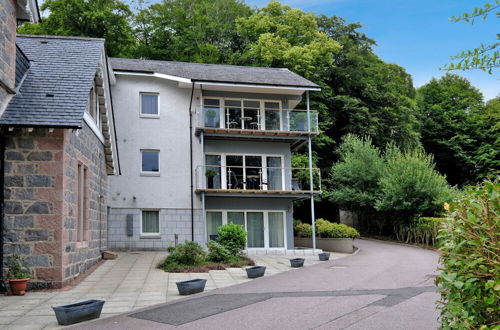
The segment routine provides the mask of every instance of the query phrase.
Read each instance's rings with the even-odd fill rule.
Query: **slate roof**
[[[110,58],[111,65],[114,70],[165,74],[197,81],[227,83],[264,85],[311,88],[320,88],[316,84],[286,69],[278,68],[225,65],[178,62],[115,58]]]
[[[17,93],[10,102],[0,119],[0,124],[18,126],[71,127],[81,127],[88,97],[99,62],[100,64],[105,39],[66,37],[17,35],[17,44],[30,61],[30,65],[25,78]]]

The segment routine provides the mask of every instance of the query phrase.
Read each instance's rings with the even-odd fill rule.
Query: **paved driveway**
[[[436,329],[438,313],[434,304],[438,298],[433,283],[439,256],[436,252],[415,247],[370,240],[359,240],[355,243],[362,249],[358,254],[288,272],[217,290],[149,308],[136,312],[87,323],[78,327],[82,329],[210,329],[395,329]]]

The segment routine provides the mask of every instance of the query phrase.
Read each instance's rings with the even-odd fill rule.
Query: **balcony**
[[[199,135],[203,131],[205,136],[214,137],[228,137],[249,139],[253,138],[258,139],[280,139],[293,141],[299,139],[305,139],[308,135],[318,135],[318,115],[317,111],[309,110],[309,122],[306,110],[293,109],[293,110],[275,108],[239,107],[216,107],[204,106],[196,109],[196,134]]]
[[[310,185],[310,174],[308,168],[265,167],[245,166],[235,166],[201,165],[196,168],[195,178],[196,182],[196,192],[202,192],[212,196],[236,196],[240,195],[256,197],[268,197],[273,194],[276,197],[284,197],[303,198],[312,194],[317,194],[321,193],[321,174],[318,168],[313,168],[313,181]]]

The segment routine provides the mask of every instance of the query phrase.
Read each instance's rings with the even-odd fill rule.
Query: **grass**
[[[202,273],[207,272],[211,270],[224,270],[227,268],[240,268],[248,266],[254,266],[255,264],[253,260],[247,257],[239,256],[237,260],[229,263],[216,263],[208,261],[204,261],[198,264],[194,265],[185,265],[174,263],[165,263],[163,262],[157,267],[162,269],[167,272],[174,273]]]

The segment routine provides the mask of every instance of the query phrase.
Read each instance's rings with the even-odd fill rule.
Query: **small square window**
[[[142,160],[141,171],[143,173],[158,173],[158,175],[160,171],[159,164],[159,151],[153,150],[141,150],[141,156]]]
[[[159,115],[158,94],[150,93],[140,93],[141,105],[140,107],[141,115],[145,116],[158,117]]]
[[[154,235],[158,235],[160,234],[159,225],[159,211],[155,210],[143,210],[141,216],[141,235],[149,236]]]

